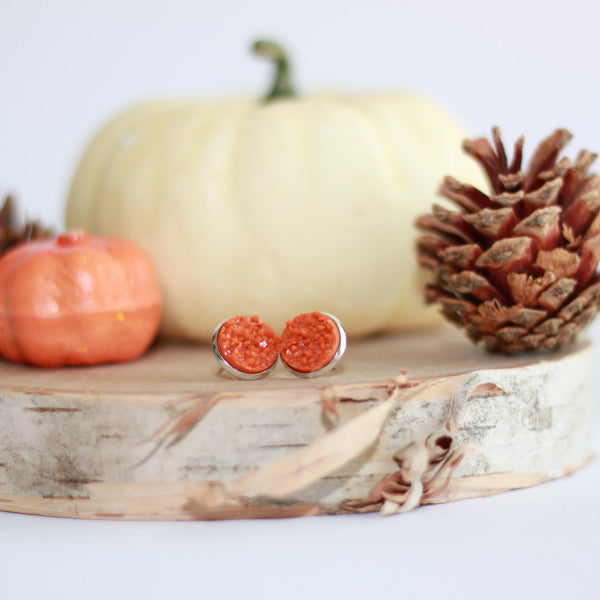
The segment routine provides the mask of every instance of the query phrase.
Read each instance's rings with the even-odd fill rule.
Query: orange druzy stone
[[[260,373],[270,368],[277,359],[279,350],[278,337],[272,328],[257,316],[238,316],[230,319],[221,326],[217,335],[217,344],[220,354],[227,363],[239,371],[250,374]]]
[[[287,322],[286,327],[280,339],[280,354],[285,363],[294,370],[303,373],[312,373],[325,367],[334,359],[340,344],[340,333],[336,324],[327,314],[316,312],[302,314]]]

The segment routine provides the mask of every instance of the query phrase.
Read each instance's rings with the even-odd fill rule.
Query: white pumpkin
[[[422,327],[438,319],[433,309],[423,306],[422,277],[415,260],[415,217],[429,210],[445,173],[471,182],[480,175],[459,149],[464,133],[450,116],[422,98],[392,93],[360,97],[327,94],[293,97],[287,85],[287,66],[283,55],[274,55],[279,71],[270,100],[243,99],[215,102],[187,101],[160,101],[137,106],[115,118],[93,139],[75,174],[67,205],[67,226],[126,237],[144,246],[155,259],[165,294],[163,332],[166,336],[208,341],[217,323],[235,314],[258,314],[278,330],[294,315],[316,309],[337,315],[351,337],[384,330]],[[257,48],[278,51],[268,45]]]

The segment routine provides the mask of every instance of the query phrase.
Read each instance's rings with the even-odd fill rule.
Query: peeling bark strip
[[[457,444],[458,424],[461,411],[470,396],[478,390],[503,395],[504,391],[493,383],[494,373],[483,371],[470,375],[466,375],[461,378],[450,378],[456,385],[452,392],[451,408],[444,428],[429,435],[424,439],[410,442],[392,457],[398,466],[398,471],[383,478],[365,499],[350,500],[343,503],[343,507],[351,512],[367,512],[378,508],[382,515],[391,515],[400,512],[406,512],[443,494],[449,486],[451,477],[468,453],[477,451],[477,447],[470,443]]]
[[[220,377],[208,349],[162,345],[136,363],[50,372],[0,363],[0,510],[50,515],[106,519],[197,519],[262,518],[381,510],[385,514],[406,511],[416,506],[490,494],[535,484],[561,476],[585,464],[590,454],[592,347],[584,344],[554,355],[521,357],[485,356],[448,330],[354,342],[338,370],[320,379],[300,380],[277,368],[267,380],[243,382]]]

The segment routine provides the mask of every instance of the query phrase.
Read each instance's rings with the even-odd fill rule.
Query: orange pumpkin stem
[[[76,245],[80,245],[84,243],[89,240],[89,235],[86,231],[82,230],[71,230],[63,233],[59,235],[57,239],[57,243],[59,246],[66,247]]]

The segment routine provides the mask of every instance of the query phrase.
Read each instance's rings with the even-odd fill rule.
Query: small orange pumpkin
[[[147,252],[132,242],[123,239],[92,235],[85,232],[68,232],[55,239],[25,243],[8,252],[0,260],[0,351],[8,360],[46,367],[128,361],[138,357],[147,349],[158,331],[162,307],[162,294],[154,266]]]

